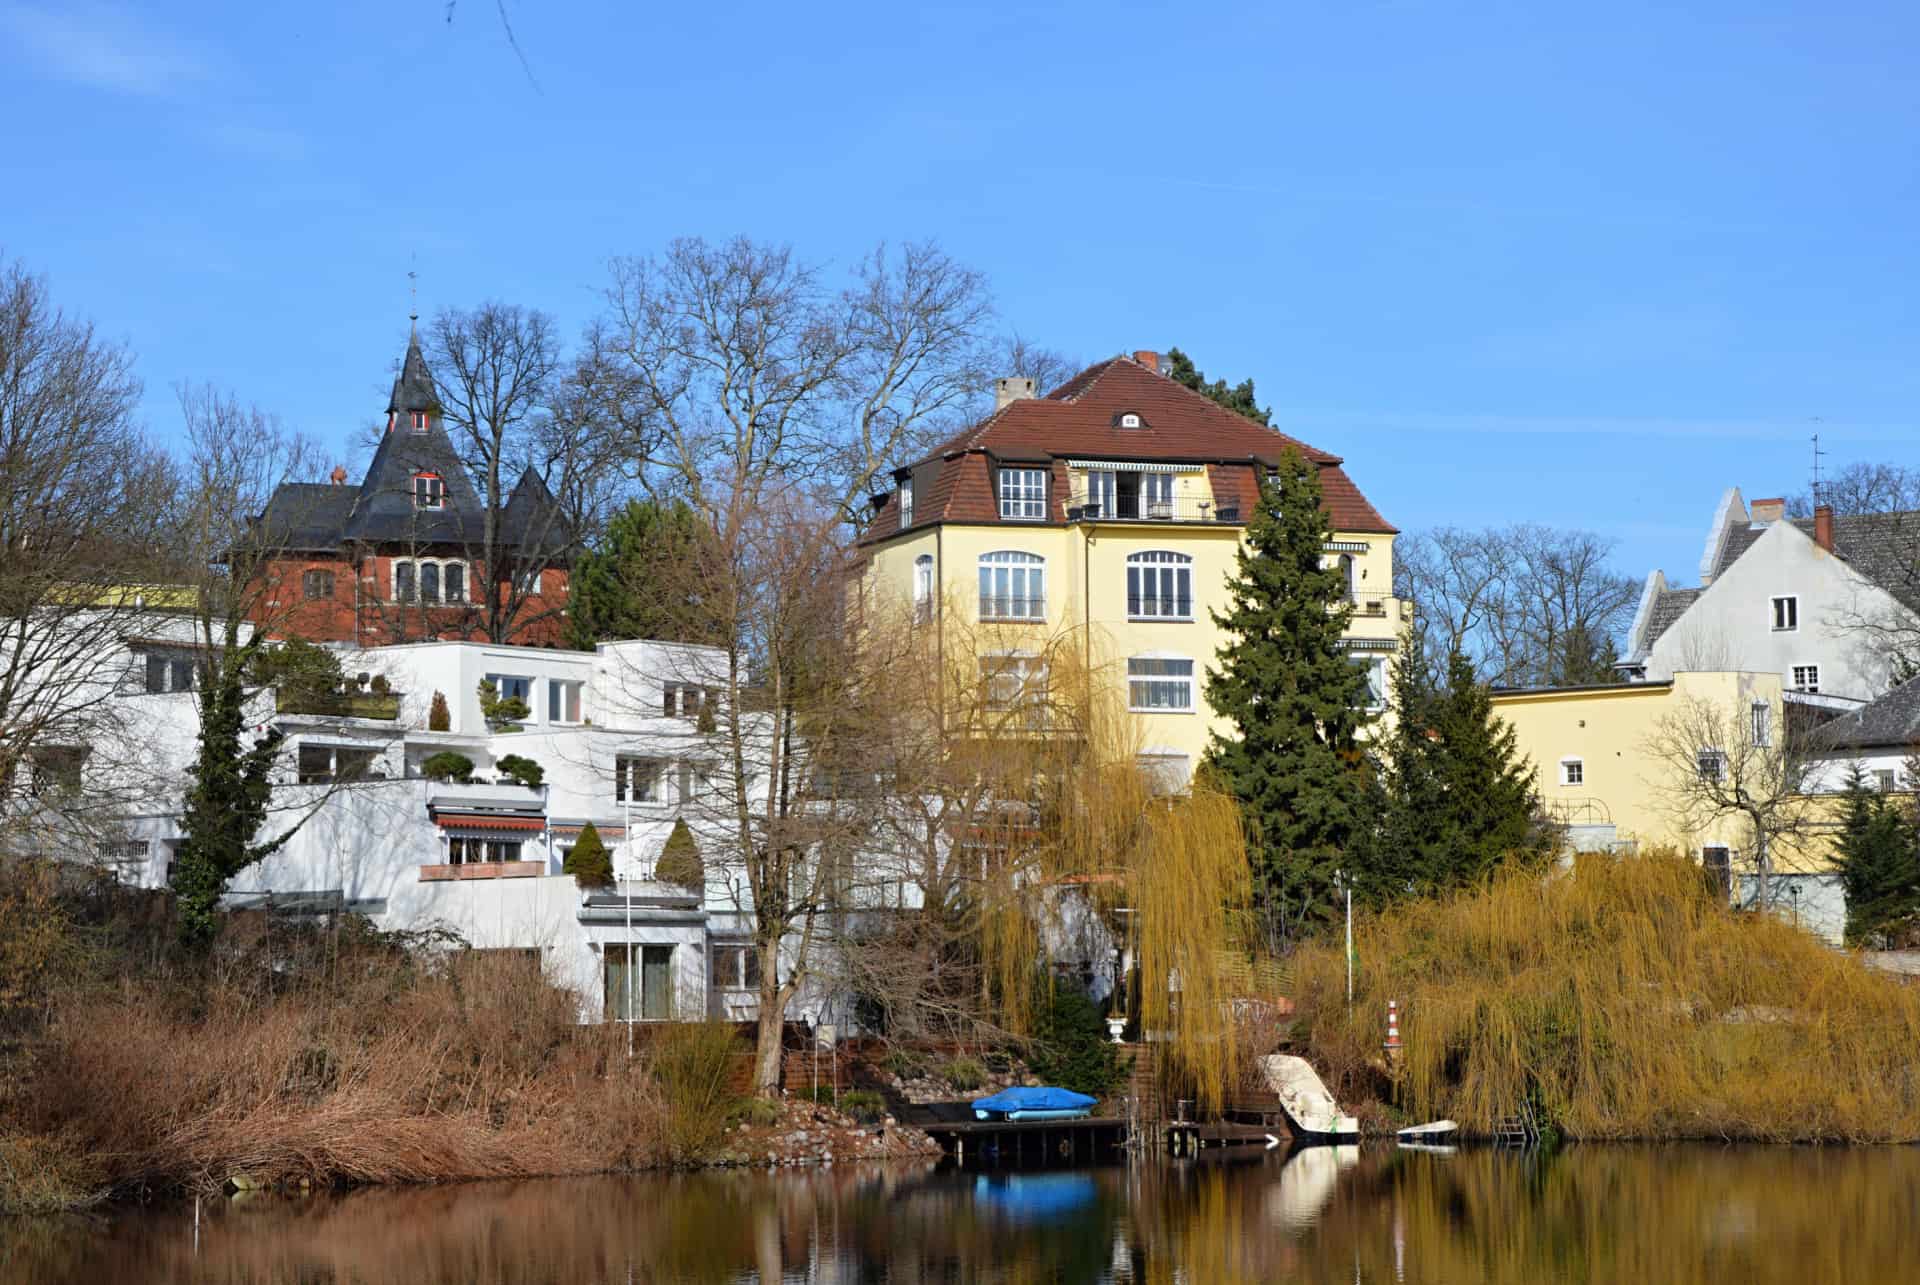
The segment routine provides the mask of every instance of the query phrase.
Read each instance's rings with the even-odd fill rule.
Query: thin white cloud
[[[208,75],[209,61],[202,52],[176,37],[152,27],[126,9],[99,4],[41,5],[0,3],[0,27],[16,39],[19,57],[44,75],[91,88],[143,96],[161,96]]]
[[[1603,436],[1607,437],[1804,440],[1817,430],[1823,441],[1920,441],[1920,424],[1882,424],[1808,420],[1637,418],[1610,416],[1531,416],[1440,413],[1356,412],[1324,409],[1275,407],[1274,424],[1283,431],[1315,441],[1315,431],[1326,437],[1328,428],[1351,432],[1432,435],[1438,433]]]

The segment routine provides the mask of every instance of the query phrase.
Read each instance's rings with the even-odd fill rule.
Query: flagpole
[[[1336,875],[1345,894],[1345,949],[1347,981],[1347,1003],[1350,1009],[1353,1001],[1353,986],[1354,958],[1352,924],[1352,902],[1350,881],[1346,876],[1344,871],[1337,871]]]

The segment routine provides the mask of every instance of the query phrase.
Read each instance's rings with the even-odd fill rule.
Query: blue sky
[[[1618,539],[1622,569],[1691,577],[1714,501],[1728,483],[1753,496],[1803,488],[1818,430],[1834,467],[1852,459],[1913,458],[1920,441],[1920,76],[1920,11],[1909,5],[1312,3],[1059,6],[1025,12],[951,5],[507,4],[533,84],[508,45],[492,0],[363,3],[127,6],[76,0],[0,0],[0,250],[49,275],[58,298],[137,350],[154,426],[170,430],[175,381],[212,378],[349,453],[349,440],[380,409],[406,325],[408,267],[420,271],[422,311],[496,296],[548,309],[573,328],[595,311],[608,255],[653,251],[675,235],[748,233],[843,263],[881,239],[933,237],[990,276],[1009,327],[1085,358],[1180,344],[1212,375],[1252,376],[1284,429],[1341,455],[1375,504],[1402,528],[1528,520],[1588,528]]]

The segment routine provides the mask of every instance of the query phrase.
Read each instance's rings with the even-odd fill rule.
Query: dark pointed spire
[[[388,409],[389,413],[398,412],[433,411],[437,406],[433,380],[424,359],[416,334],[411,334],[402,368],[395,381]]]

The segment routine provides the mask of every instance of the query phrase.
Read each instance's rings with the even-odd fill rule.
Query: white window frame
[[[518,592],[524,595],[537,594],[541,593],[541,581],[545,568],[540,568],[528,570],[523,570],[516,574],[515,581]]]
[[[1696,770],[1702,779],[1718,783],[1724,780],[1728,769],[1728,757],[1724,750],[1717,747],[1707,746],[1698,750],[1696,756]]]
[[[1750,707],[1750,741],[1757,748],[1769,748],[1772,744],[1771,705],[1765,701],[1754,701]]]
[[[1136,766],[1146,778],[1150,791],[1157,796],[1185,795],[1191,782],[1193,765],[1191,755],[1177,749],[1157,747],[1141,750],[1136,758]]]
[[[1044,621],[1046,617],[1046,558],[1022,550],[996,550],[980,555],[977,566],[983,581],[978,605],[980,619],[984,621]],[[1023,586],[1023,592],[1015,593],[1012,587],[1017,583]],[[1007,610],[998,610],[1003,603]],[[990,574],[991,584],[985,580]],[[1006,591],[1000,592],[1003,583]]]
[[[1040,728],[1046,724],[1050,671],[1043,657],[1027,650],[983,653],[978,659],[982,689],[982,706],[992,713],[1011,713],[1027,707],[1026,720],[1030,727]]]
[[[1128,708],[1130,712],[1149,714],[1194,714],[1198,707],[1198,681],[1197,666],[1192,657],[1172,652],[1149,652],[1128,656],[1127,663]],[[1185,705],[1164,705],[1140,704],[1136,696],[1136,685],[1147,687],[1160,686],[1185,689]],[[1186,674],[1150,673],[1135,675],[1135,665],[1140,662],[1165,662],[1184,663],[1187,667]]]
[[[459,559],[408,558],[391,559],[389,575],[389,601],[412,605],[443,605],[464,606],[471,601],[467,563]],[[436,595],[430,599],[421,594],[422,568],[428,566],[436,567]],[[399,591],[399,570],[404,565],[413,568],[413,592],[409,597],[402,598]],[[451,568],[460,571],[461,595],[457,598],[447,597],[448,572]]]
[[[912,525],[914,505],[913,480],[911,475],[902,479],[899,484],[899,527],[904,530]]]
[[[1798,628],[1798,595],[1775,595],[1770,600],[1772,619],[1772,630],[1776,632],[1796,632]]]
[[[547,681],[547,721],[558,725],[577,725],[584,722],[585,705],[584,700],[585,685],[584,680],[549,677]],[[567,703],[564,697],[564,689],[573,688],[574,716],[568,717],[561,716]]]
[[[620,753],[615,756],[614,773],[614,802],[619,803],[630,802],[643,805],[669,803],[668,792],[670,784],[669,768],[671,760],[657,755]],[[627,798],[632,784],[644,779],[651,787],[646,797]],[[634,768],[642,764],[651,765],[651,773],[643,777]]]
[[[1584,758],[1576,756],[1563,758],[1559,761],[1560,773],[1559,784],[1564,787],[1577,787],[1586,785],[1584,777]]]
[[[1883,793],[1888,793],[1897,791],[1899,787],[1899,773],[1897,768],[1893,769],[1875,769],[1870,773],[1874,780],[1876,791]]]
[[[1193,621],[1193,557],[1171,550],[1142,550],[1129,555],[1126,562],[1127,617],[1131,621]],[[1150,582],[1155,586],[1151,596],[1146,590]],[[1162,611],[1162,605],[1169,606],[1172,610]],[[1184,613],[1178,609],[1184,604]]]
[[[530,721],[536,717],[535,696],[536,675],[491,672],[484,675],[485,681],[493,684],[498,699],[507,699],[512,695],[505,686],[506,682],[526,683],[526,693],[520,697],[528,707]]]
[[[1818,663],[1795,665],[1791,667],[1791,690],[1806,694],[1818,694],[1820,689],[1820,667]]]
[[[934,593],[934,557],[930,554],[921,554],[914,559],[913,604],[916,620],[924,622],[931,619]]]
[[[1001,520],[1020,521],[1043,521],[1047,518],[1049,469],[1042,467],[1001,466],[998,470],[998,511]]]
[[[415,509],[437,511],[445,508],[447,488],[445,478],[435,473],[423,472],[414,475],[412,479],[412,496]]]

